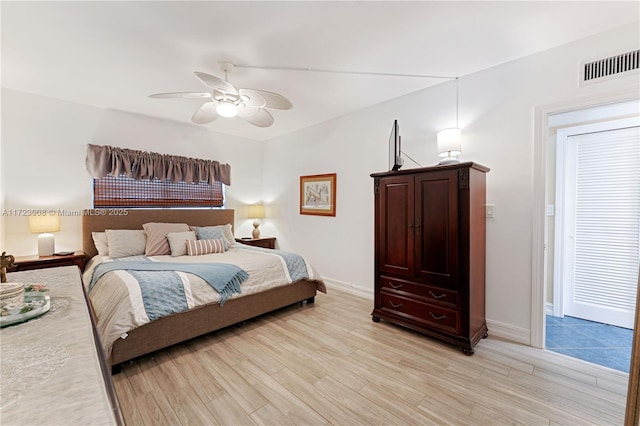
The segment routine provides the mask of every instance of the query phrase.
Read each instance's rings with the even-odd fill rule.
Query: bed
[[[282,252],[235,244],[222,254],[209,254],[201,256],[182,256],[174,258],[167,256],[155,256],[144,258],[159,262],[185,260],[194,263],[196,258],[210,259],[212,255],[224,263],[231,259],[234,263],[239,257],[239,267],[247,269],[247,279],[240,285],[242,294],[234,294],[224,301],[215,291],[202,299],[206,303],[194,307],[190,305],[188,310],[157,318],[141,325],[137,325],[123,333],[119,330],[107,330],[106,323],[120,323],[120,319],[110,319],[113,301],[99,294],[111,286],[104,283],[114,279],[123,272],[117,271],[107,272],[95,280],[94,269],[111,265],[98,265],[112,260],[98,254],[93,233],[103,233],[107,230],[142,230],[145,223],[186,224],[203,228],[234,223],[234,211],[230,209],[135,209],[126,210],[85,210],[83,217],[83,246],[88,262],[82,280],[89,293],[89,299],[94,313],[101,341],[110,366],[115,373],[121,363],[152,352],[287,306],[299,303],[313,303],[317,291],[326,292],[325,286],[317,272],[307,263],[310,272],[307,278],[295,279],[298,275],[291,274],[289,281],[276,284],[273,278],[268,285],[259,283],[258,278],[272,274],[255,269],[266,259],[278,259],[277,255]],[[113,339],[114,332],[121,338]],[[273,263],[268,270],[273,270]]]

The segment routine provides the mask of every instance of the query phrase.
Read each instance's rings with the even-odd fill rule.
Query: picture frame
[[[300,214],[310,215],[331,216],[336,216],[336,197],[337,177],[334,172],[333,174],[327,174],[300,176]]]

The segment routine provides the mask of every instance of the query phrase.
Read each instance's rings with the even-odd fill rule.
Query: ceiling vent
[[[636,71],[640,69],[640,50],[637,50],[595,61],[582,63],[580,85],[594,83],[624,75],[630,72]]]

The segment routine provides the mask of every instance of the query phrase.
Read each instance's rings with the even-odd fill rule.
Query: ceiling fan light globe
[[[217,114],[223,117],[228,118],[235,117],[238,113],[238,109],[234,103],[227,101],[221,101],[216,105],[216,110]]]

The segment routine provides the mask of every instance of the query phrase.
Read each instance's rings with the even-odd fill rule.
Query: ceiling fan
[[[194,72],[198,79],[211,90],[207,92],[184,92],[162,93],[149,95],[150,98],[178,98],[201,99],[206,100],[193,115],[191,119],[195,124],[205,124],[211,122],[220,116],[228,118],[237,116],[258,127],[267,127],[272,126],[274,119],[267,109],[287,110],[292,108],[292,104],[288,99],[281,95],[267,91],[251,89],[238,89],[228,82],[228,74],[233,70],[234,66],[231,62],[221,62],[221,68],[225,75],[225,79],[201,72]]]

